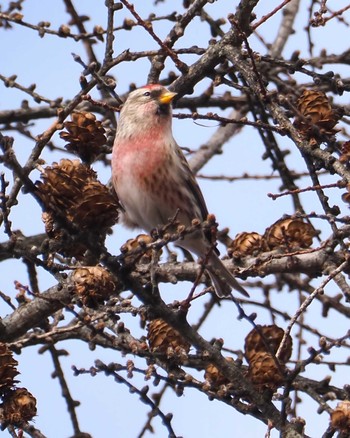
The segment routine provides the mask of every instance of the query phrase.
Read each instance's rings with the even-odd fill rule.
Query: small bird
[[[112,179],[114,187],[124,211],[121,216],[125,225],[134,228],[140,228],[149,233],[154,228],[168,224],[174,216],[178,222],[189,227],[194,219],[205,221],[208,215],[207,207],[201,191],[183,153],[173,137],[172,130],[172,110],[171,103],[177,94],[158,84],[151,84],[138,89],[130,93],[121,111],[112,156]],[[238,283],[219,258],[217,249],[213,247],[209,237],[200,229],[175,242],[176,245],[195,254],[206,262],[206,268],[218,297],[228,296],[233,288],[248,297],[249,296],[243,287]]]

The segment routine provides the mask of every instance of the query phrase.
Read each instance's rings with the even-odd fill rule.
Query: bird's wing
[[[190,191],[193,194],[196,204],[199,208],[201,216],[199,219],[203,220],[203,221],[207,219],[208,213],[207,207],[202,193],[200,188],[191,169],[190,168],[188,163],[180,147],[178,147],[176,152],[181,162],[181,166],[183,167],[183,172],[181,172],[180,176],[184,184]]]
[[[201,215],[200,219],[203,221],[207,220],[208,210],[202,192],[188,163],[180,147],[178,147],[176,152],[183,168],[183,172],[181,172],[181,179],[180,183],[187,187],[190,191],[194,197],[194,201],[198,207]],[[208,229],[204,234],[209,243],[212,244],[212,235]],[[218,248],[214,248],[215,253],[219,254]]]

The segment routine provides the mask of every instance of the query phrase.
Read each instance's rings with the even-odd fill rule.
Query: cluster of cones
[[[72,121],[63,123],[67,131],[61,132],[60,137],[67,141],[66,149],[78,155],[80,159],[63,159],[59,162],[45,168],[41,174],[42,181],[37,182],[37,191],[43,207],[43,218],[47,234],[57,242],[58,252],[68,257],[82,258],[84,253],[88,248],[83,241],[74,241],[73,237],[81,232],[93,233],[96,237],[105,235],[111,226],[116,223],[118,216],[118,201],[104,184],[98,181],[96,172],[89,166],[101,152],[102,146],[106,144],[105,129],[92,113],[86,112],[77,112],[72,114]],[[68,233],[70,239],[66,238]]]
[[[267,326],[258,326],[251,331],[247,336],[245,340],[245,356],[249,365],[247,373],[248,377],[258,390],[263,390],[268,389],[275,390],[284,383],[286,370],[285,365],[290,358],[292,350],[292,340],[290,335],[286,336],[281,347],[280,346],[285,332],[279,327],[275,325],[269,325]],[[162,319],[154,319],[148,325],[148,333],[147,337],[149,345],[151,351],[163,354],[169,357],[177,356],[180,362],[183,354],[187,355],[190,349],[190,344],[182,337],[180,333]],[[214,364],[209,364],[205,370],[205,379],[214,387],[230,383],[227,379],[218,369]],[[227,362],[233,362],[233,357],[226,357]],[[275,356],[280,347],[278,357]]]
[[[257,326],[246,336],[244,354],[248,364],[247,376],[257,390],[262,391],[269,390],[274,391],[284,383],[286,370],[285,366],[290,358],[292,350],[292,340],[290,336],[286,337],[280,349],[281,343],[284,336],[284,331],[279,327],[275,325],[268,325],[266,326]],[[211,364],[206,367],[205,379],[214,387],[229,384],[228,379],[219,371],[215,365]],[[228,363],[233,361],[233,357],[226,357]],[[276,355],[280,347],[278,358]]]
[[[288,373],[286,365],[292,354],[292,339],[290,335],[285,335],[284,330],[273,323],[273,325],[257,326],[245,337],[244,355],[249,365],[245,374],[257,391],[271,394],[285,384]],[[181,335],[181,334],[162,319],[158,318],[149,322],[147,336],[150,352],[162,354],[180,364],[189,352],[191,346]],[[340,402],[332,412],[330,418],[331,427],[344,433],[350,431],[350,401],[345,400]],[[213,363],[205,367],[205,378],[212,389],[220,391],[220,387],[226,386],[230,388],[230,382]],[[225,357],[228,364],[235,362],[233,357]]]
[[[97,179],[96,174],[90,167],[78,160],[63,159],[59,162],[46,167],[42,174],[42,182],[37,182],[38,193],[42,201],[44,210],[43,217],[47,234],[61,245],[58,251],[67,256],[82,257],[87,248],[83,242],[75,243],[69,243],[69,239],[65,239],[67,230],[71,237],[82,232],[95,232],[97,237],[105,233],[117,221],[118,213],[118,203],[106,186],[100,183]]]
[[[237,235],[228,248],[228,254],[234,258],[238,258],[250,255],[255,256],[262,252],[267,251],[277,250],[284,252],[289,252],[297,249],[310,247],[315,236],[316,232],[312,225],[299,218],[286,217],[279,220],[265,230],[263,235],[256,232],[243,232]]]

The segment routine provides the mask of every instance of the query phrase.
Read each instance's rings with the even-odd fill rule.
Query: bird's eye
[[[152,94],[148,91],[144,93],[144,96],[149,96]]]

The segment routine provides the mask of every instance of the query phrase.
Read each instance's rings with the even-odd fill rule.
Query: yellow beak
[[[159,102],[162,104],[167,104],[171,103],[174,98],[174,97],[178,94],[173,92],[167,91],[166,90],[159,98]]]

